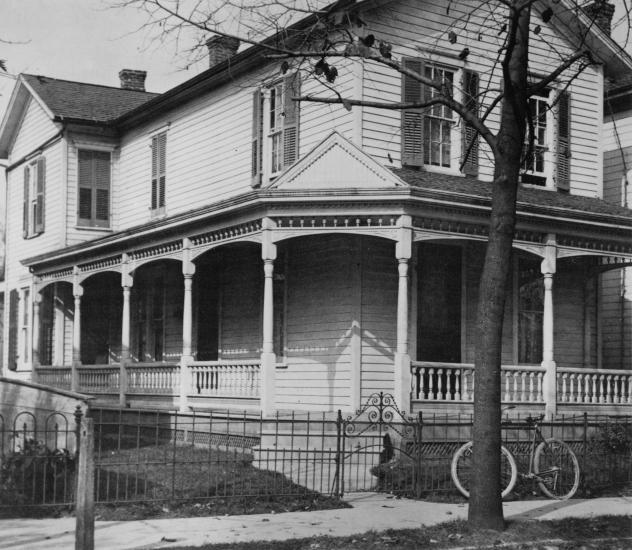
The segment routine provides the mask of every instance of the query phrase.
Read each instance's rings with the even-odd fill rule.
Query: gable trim
[[[374,174],[384,184],[380,185],[367,185],[366,188],[389,187],[408,187],[407,183],[394,173],[383,166],[353,143],[345,138],[338,131],[333,131],[309,152],[295,163],[285,172],[273,181],[262,188],[267,189],[279,189],[292,187],[293,183],[306,173],[329,152],[336,148],[338,148],[348,155],[350,159],[359,164],[366,170]],[[365,186],[355,186],[354,190]],[[310,187],[300,187],[305,190]],[[319,185],[319,189],[326,188]]]

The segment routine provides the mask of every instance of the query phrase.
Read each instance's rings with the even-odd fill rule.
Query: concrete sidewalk
[[[97,550],[151,549],[212,543],[264,540],[281,540],[325,535],[344,536],[359,534],[372,530],[401,529],[431,525],[467,517],[467,505],[396,499],[382,494],[350,494],[346,499],[353,507],[348,509],[272,514],[194,518],[162,519],[124,522],[96,522],[95,545]],[[505,518],[510,519],[558,519],[568,517],[587,517],[601,515],[629,515],[632,523],[632,496],[596,499],[563,501],[539,500],[508,502],[504,504]],[[74,550],[74,518],[36,520],[28,519],[0,520],[0,548],[26,550]]]

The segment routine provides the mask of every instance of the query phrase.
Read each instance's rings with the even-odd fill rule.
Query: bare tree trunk
[[[504,96],[495,165],[489,235],[484,265],[480,280],[475,361],[475,390],[473,435],[474,447],[474,466],[468,519],[475,527],[499,530],[504,528],[500,481],[501,407],[501,366],[503,315],[511,268],[512,246],[515,227],[516,198],[525,132],[528,45],[530,10],[526,8],[510,17],[510,34],[504,64]]]

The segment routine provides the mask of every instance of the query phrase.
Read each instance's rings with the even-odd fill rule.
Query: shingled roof
[[[551,210],[557,209],[579,214],[583,217],[590,214],[614,217],[624,219],[626,225],[632,225],[632,210],[597,198],[554,192],[550,190],[531,187],[521,187],[518,192],[517,204],[519,209],[522,207],[528,209],[532,207]],[[404,168],[392,170],[395,174],[412,187],[441,193],[462,195],[470,200],[480,200],[487,203],[491,200],[491,183],[481,181],[473,177],[463,177]]]
[[[44,76],[24,74],[21,76],[57,118],[61,119],[105,123],[113,121],[127,112],[136,108],[158,95],[153,93],[57,79]]]

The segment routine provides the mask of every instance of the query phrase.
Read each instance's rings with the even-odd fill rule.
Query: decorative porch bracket
[[[556,260],[557,256],[556,239],[554,234],[548,234],[545,239],[544,258],[541,263],[541,270],[544,288],[542,335],[543,356],[542,365],[546,370],[543,383],[543,389],[546,419],[551,419],[555,417],[557,410],[556,383],[557,376],[556,371],[556,364],[554,360],[554,331],[553,308],[553,276],[556,272]]]
[[[396,257],[398,261],[398,290],[397,313],[397,338],[396,351],[394,359],[394,385],[395,401],[399,403],[402,411],[411,411],[411,396],[412,386],[411,363],[409,348],[409,313],[408,309],[409,291],[409,262],[412,255],[412,242],[413,238],[412,219],[409,215],[401,215],[398,220],[398,236],[395,249]]]
[[[263,218],[262,223],[262,236],[261,249],[264,272],[263,328],[263,337],[261,358],[260,393],[261,410],[264,415],[272,415],[275,408],[275,382],[276,357],[274,350],[273,330],[274,326],[274,308],[273,285],[274,262],[277,256],[277,248],[273,241],[273,230],[276,225],[270,218]]]

